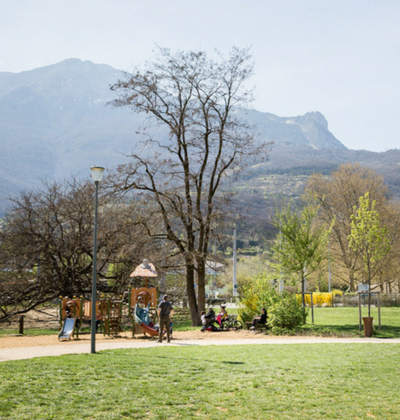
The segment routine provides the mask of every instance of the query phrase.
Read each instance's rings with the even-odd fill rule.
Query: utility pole
[[[237,288],[238,288],[237,284],[236,269],[237,258],[236,257],[236,227],[234,230],[233,255],[233,296],[236,297],[239,295],[238,292]]]

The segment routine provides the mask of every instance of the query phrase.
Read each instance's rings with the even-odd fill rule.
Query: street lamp
[[[94,236],[93,259],[93,268],[92,291],[92,300],[91,323],[91,352],[92,354],[96,353],[95,347],[96,331],[96,297],[97,289],[96,285],[97,269],[97,229],[98,207],[98,187],[103,175],[104,167],[96,166],[91,166],[91,175],[93,180],[95,184],[95,207],[94,230]]]

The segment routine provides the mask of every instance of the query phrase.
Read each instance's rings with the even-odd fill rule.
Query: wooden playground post
[[[24,333],[24,315],[21,315],[19,319],[19,334],[23,335]]]

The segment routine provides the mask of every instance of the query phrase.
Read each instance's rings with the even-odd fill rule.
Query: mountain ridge
[[[18,194],[21,189],[38,188],[41,179],[62,179],[71,175],[88,176],[90,165],[101,164],[109,168],[125,161],[124,153],[128,154],[142,138],[135,132],[143,123],[143,117],[133,113],[126,107],[112,107],[106,105],[117,97],[109,86],[126,77],[126,73],[105,64],[98,64],[77,59],[68,59],[59,63],[20,73],[0,73],[0,117],[1,137],[0,160],[0,214],[4,213],[6,196]],[[331,170],[343,161],[357,159],[385,174],[384,161],[393,160],[393,155],[400,157],[396,152],[387,155],[371,152],[373,157],[367,153],[348,150],[329,130],[326,118],[319,111],[311,111],[301,116],[283,117],[254,110],[240,111],[248,123],[256,126],[260,141],[274,141],[270,161],[254,169],[254,174],[289,170],[295,166],[308,173],[315,166],[324,170]],[[391,174],[394,181],[400,174],[394,170]]]

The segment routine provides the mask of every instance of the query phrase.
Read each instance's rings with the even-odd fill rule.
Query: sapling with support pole
[[[378,291],[372,292],[368,290],[360,290],[357,292],[358,294],[359,320],[359,331],[363,330],[362,329],[362,319],[364,323],[365,336],[372,336],[372,325],[373,317],[367,316],[369,317],[362,317],[361,300],[361,295],[368,295],[368,299],[369,303],[373,294],[377,295],[378,317],[378,321],[379,325],[378,329],[381,330],[381,322],[380,299],[380,292]],[[369,314],[370,316],[370,311]]]

